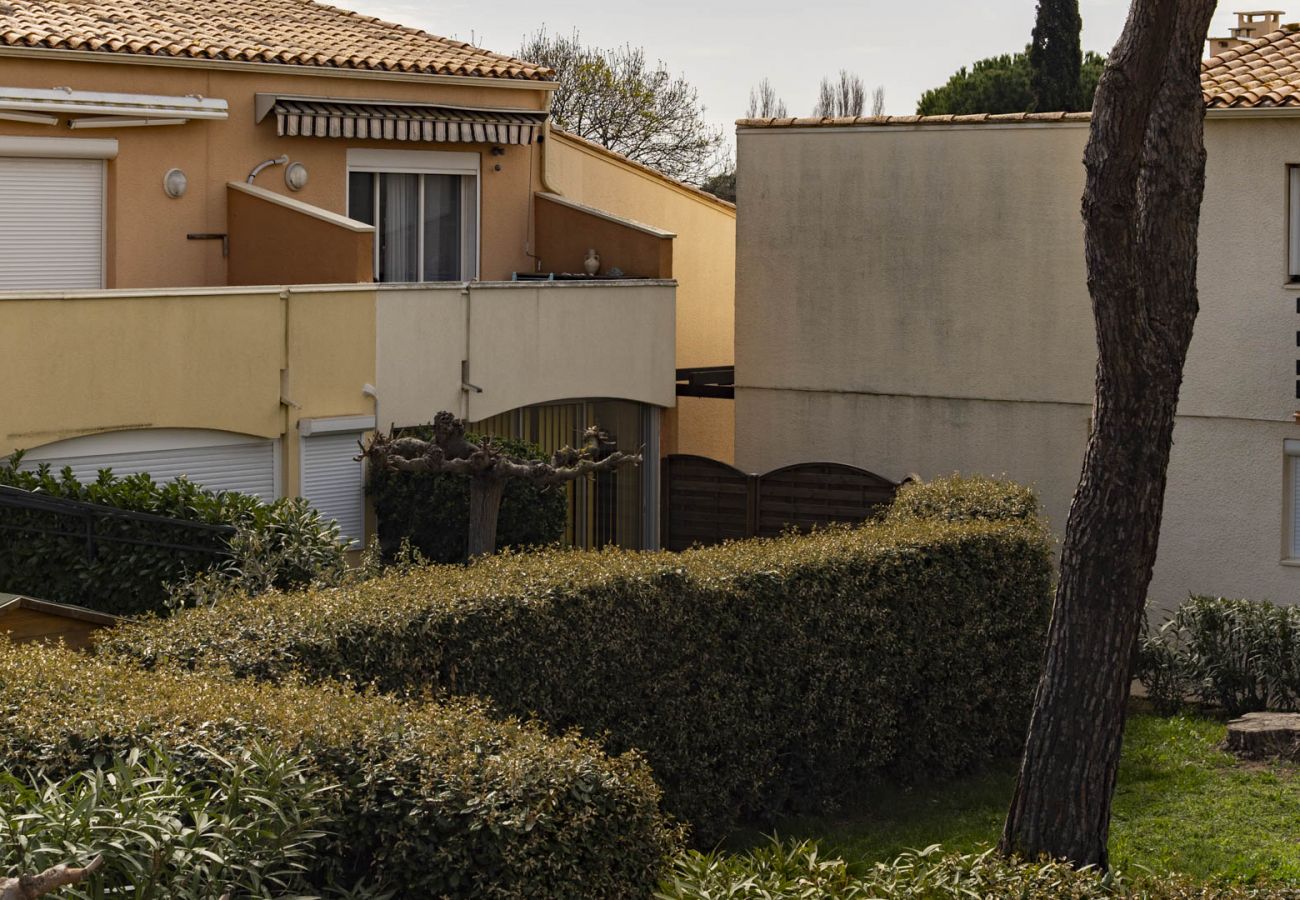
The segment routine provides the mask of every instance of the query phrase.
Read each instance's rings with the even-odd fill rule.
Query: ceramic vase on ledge
[[[599,272],[601,263],[599,255],[595,249],[588,249],[584,262],[584,269],[588,275],[593,276]]]

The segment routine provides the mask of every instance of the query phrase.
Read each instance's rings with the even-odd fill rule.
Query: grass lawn
[[[1203,881],[1234,881],[1254,883],[1300,882],[1300,769],[1289,765],[1244,764],[1217,749],[1224,736],[1224,724],[1213,719],[1190,717],[1163,718],[1135,711],[1128,724],[1111,828],[1111,863],[1132,878],[1140,878],[1143,869],[1160,874],[1179,872]],[[832,818],[793,820],[776,829],[782,838],[818,838],[823,855],[870,862],[889,860],[902,851],[941,843],[947,851],[969,852],[986,848],[997,840],[1010,797],[1016,762],[1008,761],[982,773],[944,785],[881,793]]]

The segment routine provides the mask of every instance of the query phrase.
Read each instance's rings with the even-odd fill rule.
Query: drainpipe
[[[548,169],[549,149],[551,138],[551,121],[549,117],[543,125],[542,149],[540,171],[540,185],[543,192],[562,195],[561,191],[557,190],[550,182],[548,176]]]

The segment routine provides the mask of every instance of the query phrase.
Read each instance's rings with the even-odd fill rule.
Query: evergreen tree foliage
[[[977,61],[970,67],[962,67],[943,85],[925,92],[918,103],[917,110],[918,115],[962,115],[983,113],[992,114],[1025,112],[1034,110],[1053,111],[1037,106],[1033,85],[1033,75],[1027,50],[1016,54],[1005,54]],[[1103,55],[1090,51],[1084,55],[1080,76],[1080,99],[1073,109],[1086,110],[1091,108],[1092,100],[1105,60]]]
[[[1076,111],[1082,108],[1081,76],[1082,58],[1080,44],[1081,20],[1077,0],[1039,0],[1036,20],[1028,53],[1035,110],[1044,112],[1055,111]]]

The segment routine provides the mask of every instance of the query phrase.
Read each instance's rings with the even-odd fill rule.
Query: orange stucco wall
[[[229,187],[227,200],[229,239],[229,254],[226,261],[228,282],[232,285],[367,283],[373,281],[373,231],[355,231],[308,215]]]
[[[37,50],[30,56],[0,56],[0,86],[45,88],[67,86],[77,90],[182,96],[192,94],[227,100],[231,111],[226,121],[192,121],[180,126],[68,130],[64,122],[52,127],[0,120],[0,135],[113,138],[119,141],[119,156],[108,163],[107,287],[136,288],[227,285],[227,267],[219,241],[187,241],[186,233],[227,231],[227,181],[243,181],[257,163],[284,154],[308,167],[310,181],[302,191],[291,194],[284,184],[282,167],[271,167],[258,176],[256,184],[337,213],[346,213],[346,155],[349,147],[471,151],[480,153],[481,278],[508,279],[514,270],[532,271],[532,195],[537,181],[541,147],[506,146],[503,155],[492,156],[489,144],[446,144],[308,137],[277,137],[273,115],[255,124],[255,93],[268,92],[339,98],[441,102],[457,105],[546,109],[547,91],[483,86],[429,80],[418,82],[314,74],[310,68],[285,66],[283,73],[253,66],[243,70],[41,58]],[[181,168],[189,178],[189,191],[180,199],[169,199],[162,189],[163,174],[170,168]]]
[[[601,260],[601,273],[608,274],[614,267],[631,277],[672,278],[673,237],[659,236],[554,201],[540,195],[536,198],[537,252],[543,271],[559,273],[583,273],[587,249],[596,249]]]

